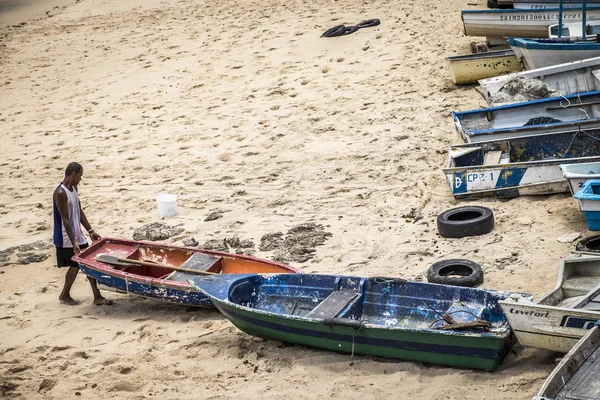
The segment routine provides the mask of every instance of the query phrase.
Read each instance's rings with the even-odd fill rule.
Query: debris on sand
[[[551,89],[542,81],[536,78],[515,77],[508,80],[503,86],[492,98],[492,104],[501,104],[519,102],[555,96],[561,94],[556,91]]]
[[[164,240],[182,233],[185,229],[178,225],[174,226],[170,226],[165,223],[161,222],[156,222],[147,224],[135,230],[133,234],[133,240],[144,240],[155,241]]]
[[[312,223],[306,223],[295,226],[288,231],[285,236],[280,232],[266,234],[261,239],[261,243],[259,249],[262,251],[275,251],[274,260],[285,263],[292,261],[301,263],[313,258],[316,251],[316,246],[323,244],[332,234],[324,231],[323,225]]]

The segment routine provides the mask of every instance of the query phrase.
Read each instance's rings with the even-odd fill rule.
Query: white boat
[[[510,46],[513,50],[522,64],[524,69],[528,70],[550,66],[600,56],[600,43],[595,39],[583,41],[581,38],[554,38],[530,39],[509,37],[509,42]]]
[[[548,36],[548,26],[559,23],[560,8],[555,8],[549,9],[499,9],[477,10],[462,10],[461,14],[465,35],[470,36],[484,36],[490,38],[512,37],[531,38],[543,38]],[[562,11],[562,23],[582,22],[582,8],[569,8]],[[600,20],[600,7],[587,7],[586,21]]]
[[[570,190],[573,195],[582,188],[585,182],[592,179],[596,180],[600,180],[600,162],[595,162],[591,163],[567,164],[559,165],[563,172],[563,175],[567,181]]]
[[[554,96],[559,95],[566,95],[596,90],[600,89],[600,57],[595,57],[587,59],[551,66],[513,73],[506,75],[479,80],[481,91],[488,104],[492,104],[496,95],[507,83],[521,78],[526,80],[533,79],[539,80],[546,86],[549,91],[555,91]]]
[[[600,318],[600,257],[595,255],[572,254],[561,261],[558,276],[558,281],[554,289],[536,302],[514,296],[500,303],[519,342],[523,346],[539,348],[561,352],[568,352],[587,332]]]
[[[534,136],[551,133],[570,132],[582,129],[589,131],[600,129],[600,90],[560,97],[547,98],[506,105],[452,113],[456,130],[466,142],[470,143],[519,137]]]
[[[538,9],[559,8],[560,0],[513,0],[513,7],[516,9]],[[584,5],[582,0],[563,0],[563,8],[580,8]],[[586,0],[588,5],[600,5],[600,0]]]
[[[560,29],[561,37],[583,37],[583,23],[581,22],[579,23],[566,23],[562,24],[562,31]],[[592,21],[586,23],[586,27],[585,31],[586,35],[595,35],[600,34],[600,21]],[[559,24],[549,26],[548,38],[557,38],[559,31]]]
[[[600,375],[600,327],[597,323],[565,356],[545,381],[543,385],[537,394],[532,400],[600,400],[600,388],[598,376]]]
[[[503,50],[499,51],[494,51],[464,55],[447,57],[452,81],[457,84],[468,84],[477,82],[480,79],[501,75],[520,70],[520,65],[515,54],[512,50]]]

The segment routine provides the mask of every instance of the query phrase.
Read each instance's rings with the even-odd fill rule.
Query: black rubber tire
[[[442,260],[432,264],[427,273],[427,282],[466,287],[476,287],[483,283],[484,279],[483,271],[480,265],[472,261],[464,259],[450,259],[446,260]],[[448,276],[449,275],[460,275],[460,277]]]
[[[490,8],[499,8],[499,5],[497,0],[487,0],[487,7]]]
[[[345,25],[339,25],[331,28],[325,31],[321,36],[322,37],[335,37],[344,35],[347,29]]]
[[[450,238],[460,238],[468,236],[473,236],[482,235],[491,232],[494,226],[494,218],[493,211],[487,207],[477,206],[463,206],[447,210],[438,215],[437,220],[438,233],[443,237]]]
[[[581,251],[599,253],[600,256],[600,234],[595,236],[589,237],[581,240],[577,243],[576,248],[577,251]]]
[[[361,28],[372,27],[380,25],[380,20],[378,19],[369,19],[367,20],[361,21],[360,23],[356,24],[357,29],[358,28]]]
[[[346,27],[346,29],[343,35],[347,35],[351,34],[355,32],[359,29],[357,26],[348,26],[350,27]]]

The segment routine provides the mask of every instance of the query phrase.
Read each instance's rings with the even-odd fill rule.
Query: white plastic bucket
[[[164,193],[160,193],[156,198],[158,206],[158,213],[160,217],[171,217],[177,215],[177,196],[175,195]]]

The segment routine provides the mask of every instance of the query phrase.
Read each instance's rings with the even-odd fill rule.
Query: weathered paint
[[[452,81],[457,84],[468,84],[477,82],[480,79],[501,75],[521,70],[520,65],[515,53],[511,50],[505,51],[497,51],[449,57],[446,58],[449,64],[450,73]]]
[[[500,301],[500,305],[512,327],[520,344],[524,346],[540,348],[554,351],[565,352],[569,351],[594,324],[600,317],[600,311],[582,308],[586,304],[586,299],[600,290],[600,256],[571,255],[562,260],[559,268],[558,281],[553,290],[534,303],[523,299],[508,299]]]
[[[597,321],[594,327],[572,348],[556,367],[546,380],[533,400],[551,400],[555,399],[584,400],[596,400],[600,399],[600,385],[598,385],[598,374],[600,371],[600,328]]]
[[[388,278],[365,278],[327,275],[289,274],[266,276],[237,276],[193,277],[190,282],[209,297],[221,312],[238,328],[251,335],[350,353],[364,354],[462,367],[487,369],[492,370],[499,365],[509,349],[513,340],[511,330],[498,304],[499,300],[507,297],[509,293],[407,281]],[[455,310],[454,316],[465,321],[480,318],[493,324],[488,333],[481,330],[445,331],[436,329],[431,326],[439,322],[440,317],[447,310]],[[311,312],[337,290],[356,290],[356,297],[340,310],[335,309],[330,316],[316,317]],[[326,325],[327,318],[336,318],[342,324]]]
[[[253,257],[222,252],[166,245],[149,242],[135,241],[120,239],[105,238],[94,243],[72,259],[79,264],[81,272],[95,279],[101,284],[129,293],[175,303],[206,307],[214,307],[209,299],[195,288],[190,285],[187,279],[191,274],[176,271],[176,267],[180,266],[197,253],[213,257],[215,262],[204,271],[211,273],[223,274],[272,273],[299,273],[299,269],[273,261],[260,259]],[[173,270],[156,267],[151,267],[135,265],[129,266],[116,266],[95,260],[99,254],[110,255],[133,260],[149,261],[173,267]]]
[[[503,9],[481,10],[462,10],[461,13],[465,35],[470,36],[505,37],[513,36],[516,37],[543,38],[548,36],[548,26],[558,23],[559,11],[558,7],[552,9]],[[582,21],[582,8],[571,8],[563,11],[563,23]],[[595,20],[600,20],[600,7],[593,7],[591,6],[587,8],[586,20],[590,21]]]
[[[489,196],[504,197],[513,197],[521,195],[550,194],[569,191],[560,164],[574,164],[600,161],[600,141],[593,137],[600,137],[600,130],[585,133],[578,131],[491,141],[474,144],[457,145],[449,147],[449,156],[448,167],[443,170],[455,198],[476,198]],[[500,150],[506,157],[505,162],[484,165],[485,153]]]
[[[476,143],[493,140],[499,140],[553,133],[573,132],[580,129],[592,132],[600,132],[600,113],[597,109],[600,105],[600,90],[585,93],[521,102],[511,104],[452,113],[456,130],[467,143]],[[531,118],[551,118],[557,121],[531,124]]]

